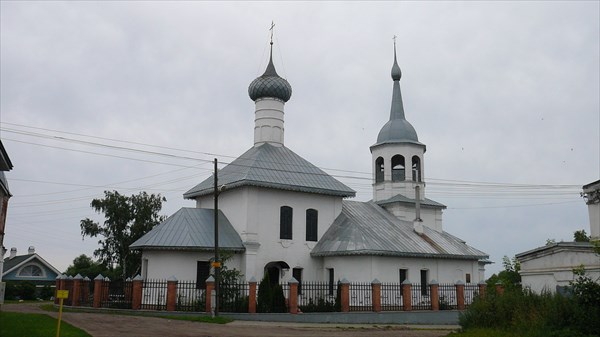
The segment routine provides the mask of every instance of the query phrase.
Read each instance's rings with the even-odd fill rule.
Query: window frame
[[[280,231],[279,238],[282,240],[293,240],[293,211],[292,207],[288,206],[280,206]]]
[[[318,240],[318,210],[311,208],[306,210],[306,241],[317,242]]]

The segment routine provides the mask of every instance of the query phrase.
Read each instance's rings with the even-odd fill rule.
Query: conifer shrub
[[[257,312],[264,313],[271,312],[271,305],[273,296],[268,273],[265,273],[258,287],[257,300]]]

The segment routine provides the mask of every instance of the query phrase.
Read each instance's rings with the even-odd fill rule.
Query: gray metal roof
[[[12,169],[13,165],[3,145],[1,139],[0,142],[0,171],[8,171]]]
[[[385,205],[398,202],[413,205],[415,204],[415,200],[399,194],[388,199],[382,200],[375,202],[379,205]],[[439,208],[444,209],[447,207],[440,203],[430,199],[426,198],[420,202],[421,206],[425,208]]]
[[[557,242],[559,243],[554,243],[532,249],[515,255],[516,258],[520,259],[531,255],[535,255],[542,252],[547,251],[566,249],[567,250],[588,250],[593,251],[593,247],[594,247],[593,243],[589,242]]]
[[[219,185],[227,185],[227,190],[242,186],[254,186],[312,193],[348,197],[356,195],[354,191],[284,146],[274,146],[268,143],[253,147],[219,171],[218,176]],[[191,199],[200,196],[213,194],[213,177],[211,176],[185,193],[184,198]]]
[[[175,213],[132,244],[130,249],[199,250],[208,250],[214,248],[214,210],[210,209],[192,208],[182,208]],[[226,250],[245,251],[241,238],[223,213],[219,210],[219,247]]]
[[[465,242],[445,232],[438,232],[427,227],[424,228],[424,233],[420,235],[414,231],[412,222],[403,221],[398,219],[384,209],[372,202],[344,201],[341,213],[319,241],[311,253],[312,256],[376,255],[381,256],[393,256],[439,258],[477,260],[488,259],[487,254],[465,244]]]

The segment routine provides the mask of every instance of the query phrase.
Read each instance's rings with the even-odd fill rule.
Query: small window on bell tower
[[[392,157],[392,181],[404,181],[405,179],[405,160],[404,156],[400,155],[396,155]]]
[[[376,183],[385,181],[384,180],[384,160],[382,157],[378,157],[375,162],[375,181]]]
[[[420,158],[417,156],[413,156],[412,159],[412,180],[417,182],[421,182],[421,167]]]

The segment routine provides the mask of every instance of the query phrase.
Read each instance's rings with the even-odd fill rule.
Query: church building
[[[270,59],[265,73],[251,82],[247,91],[255,104],[254,144],[244,153],[217,172],[218,194],[219,247],[232,255],[225,263],[229,269],[239,269],[247,279],[261,279],[266,272],[272,281],[286,282],[293,277],[299,281],[337,281],[345,278],[351,282],[404,282],[427,284],[434,279],[441,283],[458,282],[476,283],[484,279],[484,268],[489,256],[443,230],[442,213],[446,206],[425,197],[425,145],[418,140],[416,129],[406,120],[400,88],[401,71],[396,59],[395,45],[391,75],[393,82],[390,117],[377,136],[376,142],[371,146],[373,175],[373,199],[367,202],[351,201],[355,194],[353,190],[294,152],[284,144],[284,109],[292,94],[291,83],[278,75],[273,62],[271,41]],[[196,200],[196,208],[182,208],[129,247],[142,252],[142,277],[151,279],[175,277],[180,280],[195,280],[201,285],[208,276],[214,251],[214,175],[184,193],[184,199]]]

